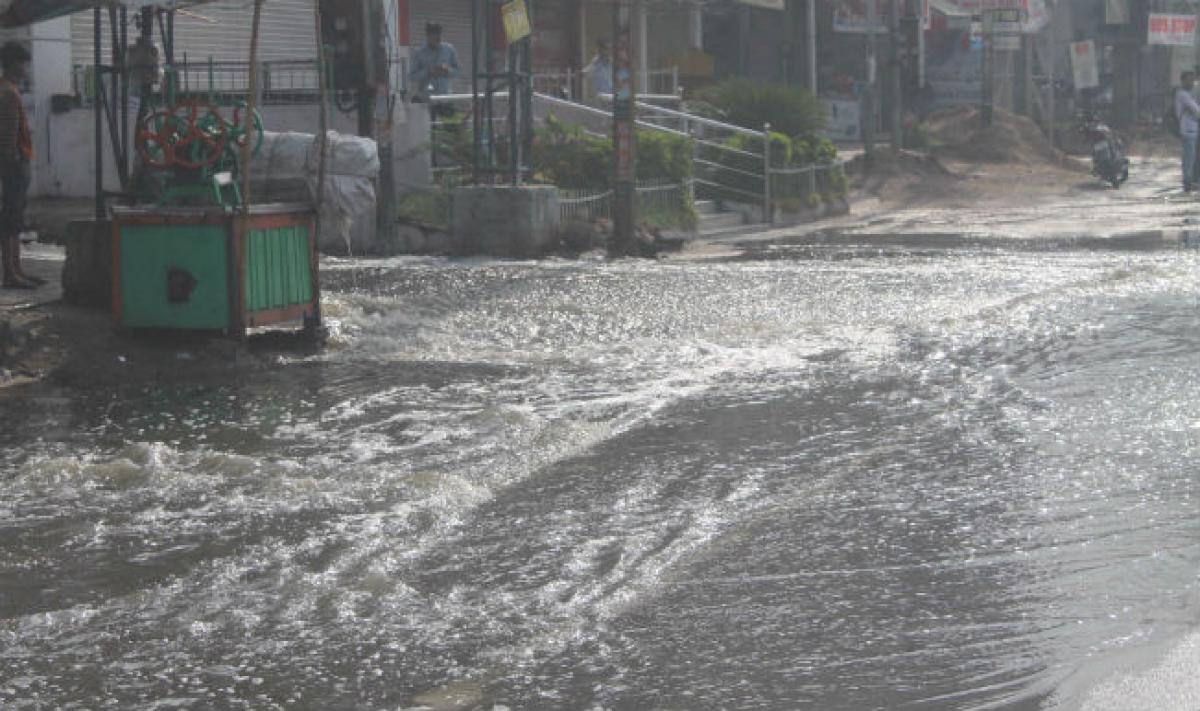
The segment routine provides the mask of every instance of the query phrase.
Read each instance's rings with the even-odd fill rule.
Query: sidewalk
[[[5,314],[14,310],[50,303],[60,300],[62,296],[61,273],[65,257],[65,251],[61,246],[34,243],[22,246],[22,261],[25,271],[29,274],[46,280],[46,284],[34,290],[0,289],[0,314]]]

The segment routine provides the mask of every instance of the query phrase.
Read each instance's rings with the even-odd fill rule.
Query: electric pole
[[[614,44],[613,65],[613,139],[614,143],[613,184],[614,197],[613,236],[608,250],[611,257],[628,256],[633,250],[636,216],[635,95],[633,76],[633,61],[632,0],[618,0],[613,7],[613,30]]]
[[[891,37],[890,48],[891,120],[892,148],[898,151],[903,147],[902,120],[902,74],[901,49],[903,42],[900,20],[900,5],[903,0],[891,0],[890,7],[890,19]]]

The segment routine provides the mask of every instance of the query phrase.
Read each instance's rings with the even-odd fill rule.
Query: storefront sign
[[[886,22],[889,15],[889,0],[849,0],[835,4],[833,20],[833,30],[840,32],[865,33],[882,33],[887,32]]]
[[[525,0],[511,0],[502,6],[502,13],[507,41],[510,45],[528,37],[532,32]]]
[[[1100,83],[1095,43],[1090,40],[1075,43],[1070,44],[1074,84],[1077,90],[1100,87]]]
[[[1190,46],[1194,44],[1197,25],[1197,16],[1188,14],[1151,13],[1148,22],[1148,44],[1153,45],[1180,46]]]

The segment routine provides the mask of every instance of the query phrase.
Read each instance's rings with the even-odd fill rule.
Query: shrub
[[[543,182],[567,189],[605,188],[609,184],[612,162],[611,140],[587,134],[581,126],[564,123],[552,114],[546,118],[545,126],[536,131],[533,152],[533,169],[535,178]]]
[[[613,150],[611,139],[589,134],[580,126],[566,123],[551,115],[536,133],[533,160],[534,175],[538,180],[561,188],[603,190],[610,188]],[[639,181],[663,181],[683,186],[693,174],[691,144],[686,137],[642,129],[636,133],[637,177]],[[680,189],[678,204],[664,204],[658,201],[639,208],[640,219],[645,223],[661,227],[694,226],[697,218],[688,190]]]
[[[415,191],[404,194],[400,199],[397,212],[401,221],[426,225],[443,227],[449,225],[450,207],[450,195],[448,191]]]
[[[642,179],[665,179],[677,183],[682,183],[692,176],[693,168],[690,142],[685,137],[654,131],[642,130],[637,133],[636,153],[637,163],[637,178]]]
[[[755,130],[762,130],[764,124],[769,123],[772,129],[788,136],[811,135],[823,132],[828,119],[824,106],[808,91],[793,87],[744,79],[732,79],[702,90],[690,108],[695,111],[712,114],[726,122]]]

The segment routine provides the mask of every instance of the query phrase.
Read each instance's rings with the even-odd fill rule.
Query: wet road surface
[[[326,276],[332,347],[320,354],[274,353],[274,367],[217,379],[182,365],[171,383],[132,378],[121,388],[26,389],[0,405],[0,708],[883,709],[1194,708],[1200,605],[1200,488],[1195,465],[1200,422],[1200,260],[1192,250],[1023,249],[989,245],[876,245],[762,245],[735,259],[669,262],[330,261]]]

